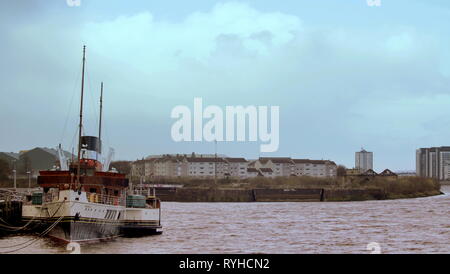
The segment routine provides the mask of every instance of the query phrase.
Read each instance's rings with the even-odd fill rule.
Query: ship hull
[[[75,220],[69,217],[70,218],[63,218],[48,234],[48,236],[54,239],[64,242],[93,242],[105,240],[109,240],[120,236],[120,222],[110,222],[103,220],[98,219],[94,220]],[[51,222],[46,225],[46,227],[50,226]]]
[[[49,236],[55,239],[65,242],[92,242],[112,239],[119,236],[140,236],[145,235],[160,234],[162,230],[160,221],[161,213],[161,208],[128,208],[122,205],[106,204],[91,202],[86,193],[81,193],[70,191],[62,191],[50,201],[39,205],[24,205],[22,208],[22,219],[28,228],[34,228],[33,230],[43,236]]]
[[[30,223],[29,227],[34,227],[34,231],[44,236],[48,236],[66,242],[88,242],[106,240],[120,236],[120,228],[123,223],[125,212],[125,207],[121,206],[109,205],[89,202],[84,199],[80,199],[77,201],[68,201],[68,199],[60,202],[53,202],[40,205],[24,205],[22,209],[22,219],[24,223]]]
[[[125,221],[122,225],[120,230],[120,234],[126,237],[135,237],[151,235],[157,235],[162,234],[162,227],[159,222],[159,221],[154,220],[156,221]]]
[[[70,242],[93,242],[113,239],[121,235],[121,222],[110,222],[103,220],[91,220],[87,221],[83,220],[76,220],[72,217],[65,217],[60,220],[52,218],[51,219],[33,220],[31,225],[29,225],[30,230],[39,234],[44,233],[50,227],[57,222],[57,224],[47,233],[44,235],[56,240],[69,243]],[[26,223],[30,220],[24,219],[24,223]]]
[[[81,219],[75,221],[73,217],[63,217],[60,221],[59,218],[54,218],[34,219],[28,227],[33,231],[39,234],[42,233],[53,224],[58,222],[56,225],[46,236],[58,241],[66,243],[73,242],[86,243],[110,240],[120,236],[129,237],[136,237],[152,235],[158,235],[162,234],[162,227],[158,221],[130,221],[110,222],[106,220]],[[22,222],[26,223],[31,221],[25,218]]]
[[[126,208],[125,213],[125,217],[123,221],[121,228],[121,235],[128,237],[134,237],[150,235],[158,234],[162,234],[162,229],[160,220],[161,212],[161,208]]]

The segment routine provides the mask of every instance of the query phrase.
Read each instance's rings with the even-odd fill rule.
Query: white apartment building
[[[442,180],[449,180],[450,178],[450,162],[446,162],[443,167],[443,171]]]
[[[228,172],[230,175],[230,177],[237,178],[246,178],[247,176],[248,161],[244,158],[232,158],[228,157],[224,159],[228,162]]]
[[[263,176],[262,172],[258,169],[254,167],[250,167],[248,168],[247,169],[247,176],[245,177],[250,178],[252,178],[260,176]]]
[[[273,174],[274,177],[285,176],[291,176],[292,173],[293,175],[294,167],[294,163],[293,163],[291,158],[287,157],[260,157],[255,163],[255,167],[259,169],[264,168],[268,168],[272,170]]]
[[[134,161],[131,165],[131,176],[139,177],[144,176],[145,172],[145,160],[136,160],[138,161]]]
[[[270,178],[274,178],[275,176],[273,170],[270,168],[261,168],[259,169],[262,175],[262,176]]]
[[[361,171],[359,172],[364,172],[370,169],[374,170],[373,169],[373,153],[367,151],[363,149],[360,151],[355,153],[355,168],[359,170]]]
[[[441,180],[449,180],[450,178],[449,170],[450,160],[450,146],[443,146],[441,147],[421,148],[416,151],[416,170],[417,176],[427,177],[434,178]]]
[[[184,160],[187,165],[187,176],[195,177],[212,178],[216,177],[216,173],[218,178],[222,178],[230,176],[229,169],[229,165],[227,161],[223,158],[203,157],[188,157],[184,159]]]
[[[169,159],[159,158],[161,159],[156,159],[153,161],[152,162],[154,167],[154,171],[153,176],[157,178],[168,177],[172,177],[171,170],[171,162]]]
[[[327,160],[292,159],[288,157],[262,157],[256,160],[249,161],[244,158],[220,157],[210,157],[193,155],[163,155],[160,157],[151,157],[144,160],[139,160],[132,163],[132,176],[138,176],[147,179],[187,177],[210,178],[223,178],[228,177],[242,179],[262,176],[270,178],[284,176],[301,176],[324,177],[333,177],[337,175],[337,166],[333,161]]]
[[[171,156],[165,156],[163,157],[156,157],[148,158],[144,160],[139,160],[132,163],[131,168],[131,175],[133,176],[144,177],[145,179],[158,178],[167,178],[178,177],[187,175],[186,168],[182,157],[175,158]]]
[[[333,161],[325,160],[320,160],[298,159],[293,159],[294,165],[294,176],[301,176],[324,177],[332,177],[337,176],[337,165]]]

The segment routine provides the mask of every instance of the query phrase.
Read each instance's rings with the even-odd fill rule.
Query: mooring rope
[[[26,228],[29,225],[37,218],[37,216],[33,216],[26,224],[20,227],[17,227],[13,226],[1,218],[0,219],[4,224],[1,224],[0,222],[0,229],[6,230],[9,231],[19,231]],[[42,207],[39,216],[40,217],[42,211]]]
[[[19,231],[26,228],[28,225],[32,223],[37,216],[33,216],[31,220],[28,221],[25,225],[21,227],[17,227],[13,226],[1,218],[0,219],[5,225],[0,223],[0,229],[11,231]],[[42,211],[42,206],[39,213],[39,217],[41,217]],[[58,209],[57,212],[59,209],[58,207]],[[60,206],[61,208],[61,205]]]
[[[31,243],[23,247],[19,248],[15,250],[10,251],[0,252],[0,254],[11,253],[22,249],[29,246],[30,245],[40,239],[40,237],[42,237],[49,233],[64,217],[64,215],[61,215],[57,221],[56,221],[52,224],[45,230],[38,235],[36,239],[32,239],[28,241],[10,246],[6,246],[4,247],[0,246],[0,249],[6,249],[24,245],[28,243]],[[62,201],[60,204],[60,205],[53,215],[50,217],[48,218],[51,218],[55,216],[60,209],[64,203],[66,201]],[[42,213],[42,209],[41,207],[41,211]]]
[[[11,253],[21,250],[29,246],[37,241],[42,237],[49,233],[64,217],[64,215],[61,215],[58,220],[53,223],[52,225],[39,235],[38,234],[38,238],[34,239],[31,240],[24,243],[19,244],[8,247],[9,248],[10,248],[23,245],[23,244],[30,243],[26,245],[16,249],[15,250],[5,251],[4,252],[0,251],[0,254],[4,254]],[[4,248],[6,247],[1,247]]]

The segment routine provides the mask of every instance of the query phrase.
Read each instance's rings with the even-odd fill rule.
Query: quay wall
[[[387,194],[381,189],[326,189],[324,195],[324,201],[354,201],[375,200],[383,200],[388,198]]]
[[[253,202],[252,190],[230,189],[206,189],[184,188],[157,188],[156,193],[157,197],[164,201],[187,202]]]
[[[208,189],[186,188],[156,188],[156,194],[162,201],[171,202],[308,202],[331,201],[350,201],[373,200],[380,200],[388,198],[382,189],[378,189],[298,189],[252,189],[248,190],[244,189]]]
[[[253,189],[254,197],[254,201],[259,202],[298,202],[319,201],[323,201],[324,197],[324,189]]]
[[[4,225],[9,226],[20,226],[22,214],[22,202],[18,201],[0,201],[0,236],[5,236],[3,235],[11,234],[11,231],[10,231],[3,229]]]

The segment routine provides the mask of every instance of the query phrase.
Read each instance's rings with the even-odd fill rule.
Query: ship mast
[[[100,107],[99,124],[99,130],[98,137],[100,144],[100,154],[101,152],[101,139],[102,121],[102,111],[103,93],[103,82],[101,82],[101,88],[100,103]],[[98,160],[98,152],[96,155],[96,160]]]
[[[80,175],[81,169],[80,171],[81,159],[81,152],[82,146],[81,142],[82,132],[82,127],[83,107],[84,86],[85,62],[85,55],[86,47],[84,44],[83,49],[83,53],[82,74],[81,91],[80,112],[79,135],[78,153],[77,162],[78,160],[77,173],[77,186],[80,186]]]
[[[100,105],[100,110],[99,127],[99,135],[98,133],[99,137],[99,140],[101,140],[102,121],[102,110],[103,94],[103,82],[101,82],[101,88]]]

